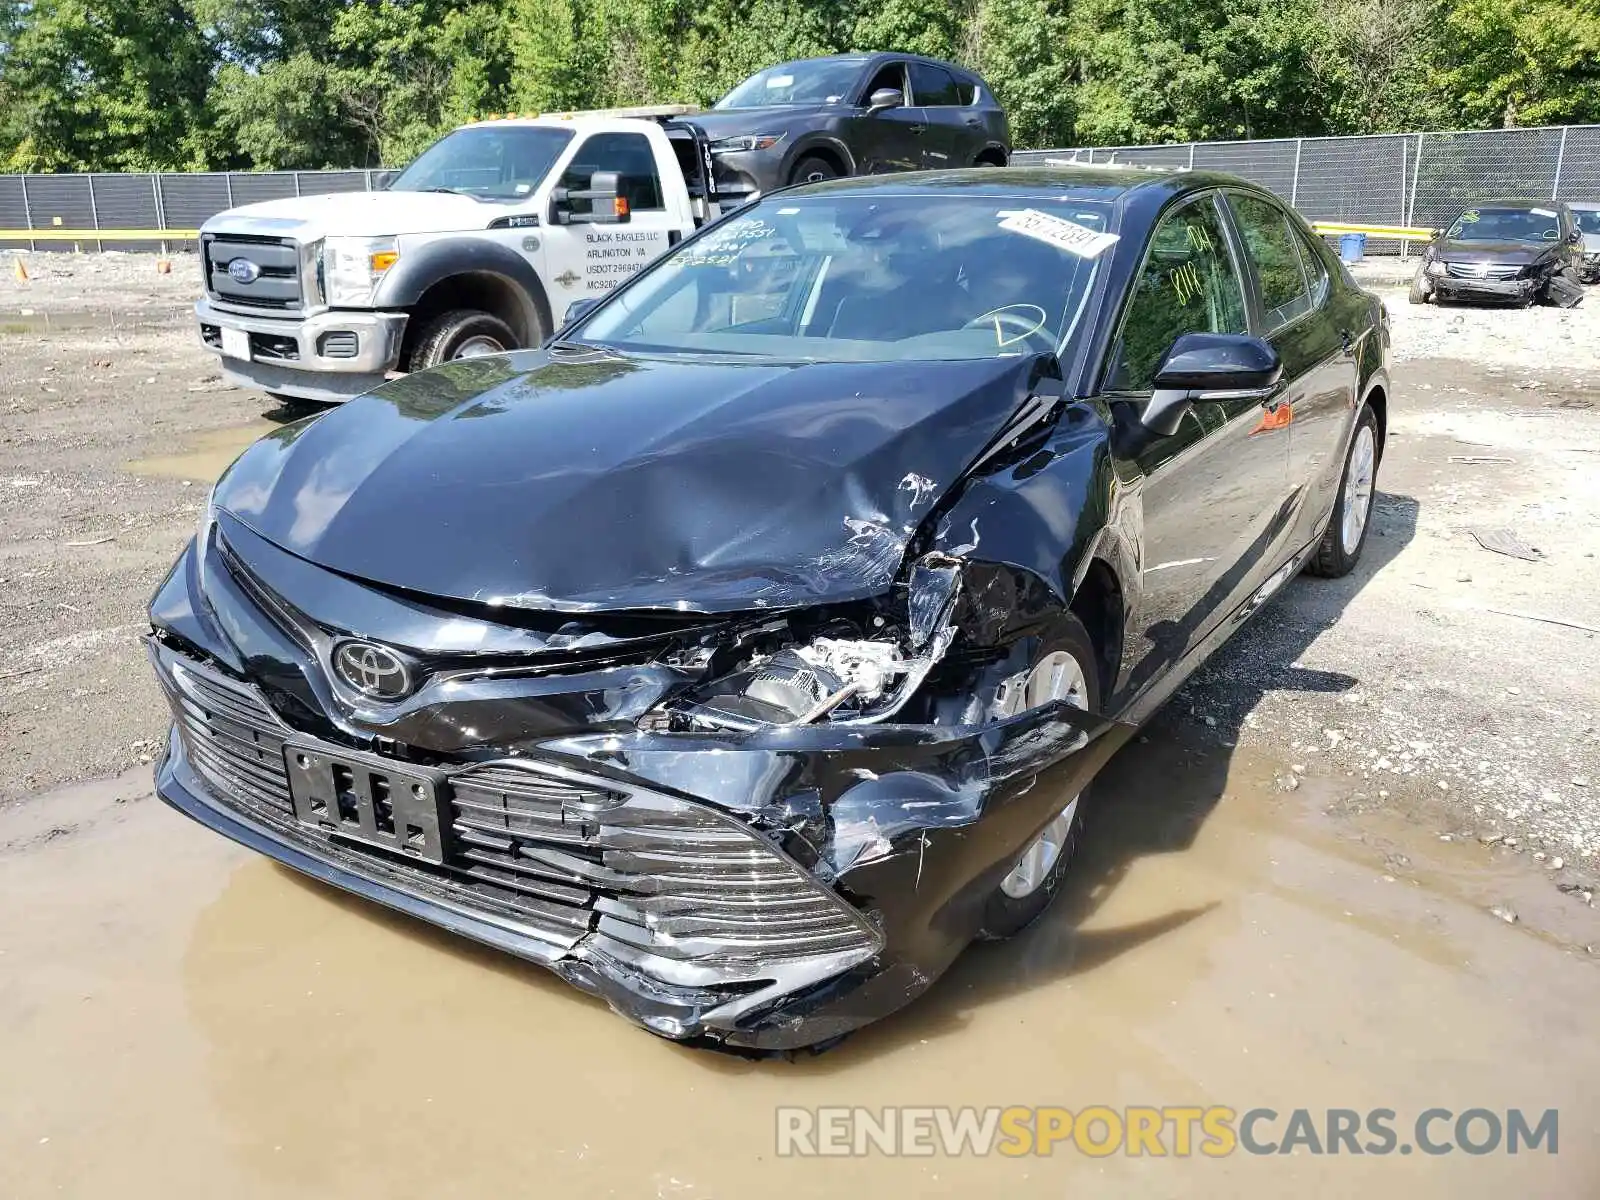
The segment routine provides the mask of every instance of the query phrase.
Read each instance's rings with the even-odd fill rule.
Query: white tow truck
[[[279,397],[322,402],[346,401],[394,375],[455,359],[541,345],[579,301],[598,297],[720,212],[707,139],[699,129],[678,119],[693,109],[669,106],[493,119],[463,126],[439,140],[378,191],[299,197],[236,207],[204,222],[198,245],[206,292],[195,308],[201,341],[219,355],[226,380]]]

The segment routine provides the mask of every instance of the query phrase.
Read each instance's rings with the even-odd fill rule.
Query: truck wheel
[[[439,315],[424,327],[410,356],[409,370],[417,371],[458,359],[486,356],[520,348],[518,340],[509,326],[499,318],[479,310],[454,310]]]
[[[811,155],[802,158],[792,170],[790,180],[791,184],[798,184],[819,182],[839,177],[839,172],[831,162],[819,156]]]

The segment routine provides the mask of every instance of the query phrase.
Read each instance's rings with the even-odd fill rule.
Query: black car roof
[[[784,61],[783,65],[806,62],[864,63],[873,60],[887,58],[910,61],[917,61],[941,66],[961,75],[982,80],[977,72],[958,63],[917,53],[894,51],[853,51],[846,53],[811,57]]]
[[[986,168],[849,177],[804,186],[796,190],[811,194],[842,192],[876,192],[899,195],[975,194],[1046,197],[1069,193],[1073,199],[1112,202],[1137,199],[1139,207],[1161,208],[1173,196],[1221,186],[1262,191],[1257,185],[1235,176],[1214,172],[1078,165],[1030,165],[1001,168]]]

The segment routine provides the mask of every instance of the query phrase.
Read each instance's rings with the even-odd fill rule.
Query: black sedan
[[[710,138],[718,190],[724,197],[768,191],[791,184],[886,172],[1007,164],[1010,150],[1009,125],[1004,111],[981,77],[959,65],[914,55],[878,53],[843,55],[784,63],[759,72],[737,85],[709,111],[684,119],[701,127]]]
[[[1537,302],[1569,307],[1582,301],[1581,276],[1584,258],[1583,234],[1566,203],[1536,200],[1504,200],[1466,208],[1444,231],[1439,231],[1427,245],[1410,289],[1409,302],[1420,305],[1434,298],[1447,301],[1528,304]]]
[[[1363,552],[1389,397],[1387,316],[1301,221],[1270,194],[1228,175],[1062,167],[840,180],[775,194],[700,232],[580,317],[543,350],[466,360],[409,376],[255,443],[217,483],[196,536],[152,600],[149,651],[176,720],[157,783],[169,805],[301,871],[548,967],[648,1029],[674,1039],[775,1051],[824,1043],[908,1003],[976,937],[1012,935],[1045,910],[1071,869],[1090,781],[1115,748],[1296,571],[1341,576]]]

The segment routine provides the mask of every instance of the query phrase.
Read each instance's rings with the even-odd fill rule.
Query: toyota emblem
[[[411,672],[404,659],[394,652],[382,646],[362,641],[345,641],[338,646],[333,657],[334,670],[340,680],[361,694],[381,701],[394,701],[409,695],[413,687]]]
[[[244,257],[236,257],[227,264],[226,270],[231,279],[242,284],[254,283],[261,275],[261,267],[254,262]]]

